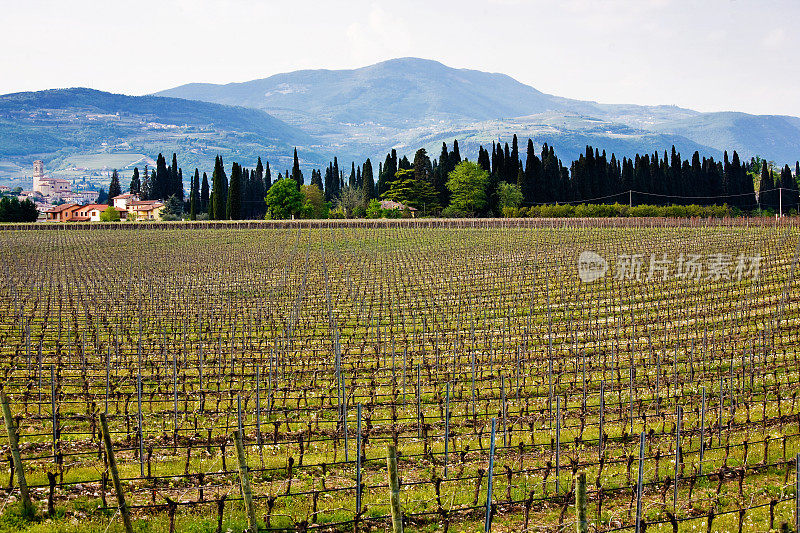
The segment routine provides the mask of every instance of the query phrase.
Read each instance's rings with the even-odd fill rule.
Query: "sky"
[[[79,86],[129,94],[145,94],[191,82],[223,83],[252,80],[291,70],[356,68],[392,58],[413,56],[437,60],[449,66],[504,73],[545,93],[605,103],[668,104],[705,111],[740,111],[752,113],[800,115],[800,2],[793,0],[486,0],[432,1],[330,0],[317,2],[233,0],[57,0],[2,0],[0,35],[0,93]]]

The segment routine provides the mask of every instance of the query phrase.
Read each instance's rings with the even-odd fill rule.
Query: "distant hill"
[[[564,156],[584,150],[577,143],[587,141],[601,148],[620,147],[627,154],[648,151],[652,145],[663,149],[662,142],[673,142],[683,152],[698,150],[707,155],[719,154],[723,150],[736,149],[745,157],[758,154],[776,161],[793,161],[800,158],[800,120],[793,117],[747,115],[742,113],[704,113],[672,106],[614,105],[568,99],[546,94],[503,74],[451,68],[435,61],[403,57],[352,70],[301,70],[246,82],[221,85],[194,83],[162,91],[157,95],[243,106],[261,109],[318,137],[325,145],[342,147],[346,151],[369,154],[395,146],[413,146],[427,139],[466,129],[492,139],[515,132],[509,127],[518,117],[537,118],[552,122],[554,116],[561,116],[572,128],[541,130],[541,139],[549,138],[565,148]],[[597,122],[612,125],[607,131],[591,131]],[[627,126],[622,138],[613,132]]]
[[[9,160],[26,167],[36,158],[44,159],[49,170],[55,170],[72,156],[89,154],[108,155],[136,152],[152,156],[160,152],[177,152],[183,170],[197,166],[207,169],[213,166],[213,158],[219,153],[253,165],[257,156],[278,158],[288,161],[293,146],[305,146],[314,142],[309,135],[260,110],[197,101],[151,96],[127,96],[83,88],[73,88],[0,95],[0,159]]]

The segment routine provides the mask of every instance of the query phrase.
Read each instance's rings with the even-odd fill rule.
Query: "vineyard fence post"
[[[403,533],[403,523],[400,504],[399,489],[399,481],[397,469],[397,453],[394,445],[389,445],[387,456],[387,467],[389,479],[390,497],[391,515],[392,519],[393,533]]]
[[[249,480],[249,473],[242,441],[242,435],[237,429],[234,433],[234,438],[239,466],[239,473],[241,489],[247,515],[250,527],[249,529],[250,533],[257,533],[258,529],[250,485]]]
[[[129,507],[127,506],[118,471],[107,422],[107,417],[106,413],[100,413],[100,419],[103,439],[105,447],[105,451],[108,464],[117,498],[119,508],[122,519],[126,533],[132,533],[133,530],[131,525]]]
[[[576,533],[588,533],[587,508],[586,475],[586,471],[579,471],[576,476]]]
[[[496,419],[492,417],[491,438],[490,442],[489,465],[487,483],[487,491],[486,508],[484,532],[489,533],[491,529],[492,511],[492,486],[495,449],[495,439]]]

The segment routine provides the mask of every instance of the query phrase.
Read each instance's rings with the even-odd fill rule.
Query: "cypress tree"
[[[519,184],[523,195],[523,201],[529,204],[533,204],[539,201],[542,197],[541,190],[541,162],[536,155],[532,140],[529,138],[527,143],[526,152],[526,159],[523,177],[523,182]]]
[[[321,192],[325,190],[324,182],[323,184],[321,171],[318,169],[316,170],[312,170],[312,175],[311,184],[317,186]]]
[[[760,209],[775,208],[775,203],[773,199],[774,194],[774,183],[770,172],[766,162],[761,162],[761,177],[759,187],[758,200]]]
[[[298,189],[304,184],[304,180],[302,172],[300,169],[297,151],[295,147],[293,158],[293,165],[291,174],[291,178],[297,183]],[[288,176],[288,170],[287,173]]]
[[[339,196],[341,187],[340,176],[337,157],[335,155],[332,167],[331,192],[332,198],[338,198]]]
[[[267,190],[271,187],[272,183],[271,173],[269,161],[267,161],[266,164],[264,172],[264,187],[265,191]]]
[[[202,184],[200,194],[200,212],[208,213],[209,207],[210,194],[209,185],[206,172],[204,172],[203,175]]]
[[[185,194],[183,185],[183,181],[182,168],[178,168],[177,176],[173,193],[181,202],[184,202]]]
[[[798,200],[797,195],[797,186],[793,177],[791,169],[787,163],[781,171],[780,179],[780,183],[782,198],[782,202],[783,212],[786,213],[797,209],[797,204]]]
[[[151,185],[152,189],[152,199],[163,200],[167,198],[168,187],[170,170],[167,167],[165,159],[161,153],[158,154],[155,176]]]
[[[190,220],[196,220],[197,213],[199,200],[199,169],[196,168],[194,174],[191,179],[190,184],[190,197],[189,216]]]
[[[452,171],[462,160],[459,149],[459,145],[457,139],[454,139],[452,152],[449,154],[448,159],[449,166],[447,167],[448,173]]]
[[[174,195],[183,202],[184,198],[182,175],[182,172],[177,163],[177,158],[175,153],[172,154],[172,164],[170,168],[171,171],[170,176],[170,181],[165,196],[167,198]]]
[[[130,183],[129,192],[137,195],[140,193],[141,185],[138,167],[135,167],[134,169],[132,178]]]
[[[357,186],[356,173],[354,162],[351,162],[351,172],[348,179],[348,183],[349,187],[354,188]]]
[[[477,163],[479,167],[483,170],[487,172],[491,172],[491,163],[489,155],[488,150],[484,149],[481,144],[479,147],[479,153]]]
[[[364,197],[367,202],[376,197],[375,192],[375,186],[371,161],[368,157],[364,163],[362,175]]]
[[[117,170],[113,170],[109,187],[108,194],[109,199],[108,202],[109,205],[113,205],[113,199],[114,197],[122,194]]]
[[[152,188],[152,183],[149,171],[148,170],[148,165],[145,165],[140,187],[139,198],[143,200],[146,200],[150,198],[149,196]]]
[[[215,163],[215,168],[212,177],[213,213],[215,220],[221,220],[225,219],[226,215],[228,180],[224,169],[224,165],[221,157],[217,156]]]
[[[226,213],[226,218],[232,220],[240,220],[242,209],[242,170],[239,164],[235,162],[232,165],[230,184],[227,192]]]

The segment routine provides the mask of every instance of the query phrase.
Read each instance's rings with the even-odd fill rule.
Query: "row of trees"
[[[190,179],[189,196],[184,202],[183,175],[174,153],[171,166],[159,153],[156,169],[140,178],[138,168],[134,170],[129,190],[144,199],[173,199],[172,205],[182,206],[191,219],[206,218],[213,220],[295,216],[327,216],[332,211],[340,216],[353,217],[365,216],[372,199],[387,199],[401,203],[424,214],[483,216],[503,214],[503,208],[551,204],[582,203],[603,204],[618,202],[633,205],[728,205],[744,211],[782,208],[786,212],[798,209],[800,162],[796,163],[794,173],[788,165],[777,171],[774,165],[757,157],[743,163],[735,150],[720,161],[694,153],[690,159],[683,159],[673,146],[671,151],[618,159],[590,146],[567,167],[556,155],[553,147],[544,144],[538,152],[529,138],[523,159],[516,134],[508,144],[492,143],[491,150],[480,145],[475,163],[462,158],[457,140],[450,148],[443,142],[439,157],[432,160],[425,149],[418,149],[411,160],[392,149],[379,164],[376,181],[370,158],[358,165],[351,161],[349,173],[340,167],[336,156],[324,169],[312,169],[309,185],[305,180],[295,148],[292,169],[278,174],[274,184],[268,160],[264,165],[260,157],[252,170],[233,162],[229,176],[221,157],[217,155],[211,179],[196,168]],[[118,176],[115,170],[109,190],[109,199],[121,193]],[[293,192],[284,183],[270,195],[273,186],[284,179],[294,185]]]
[[[3,196],[0,200],[0,222],[34,222],[37,220],[39,213],[33,201],[26,199],[21,201],[15,196]]]

